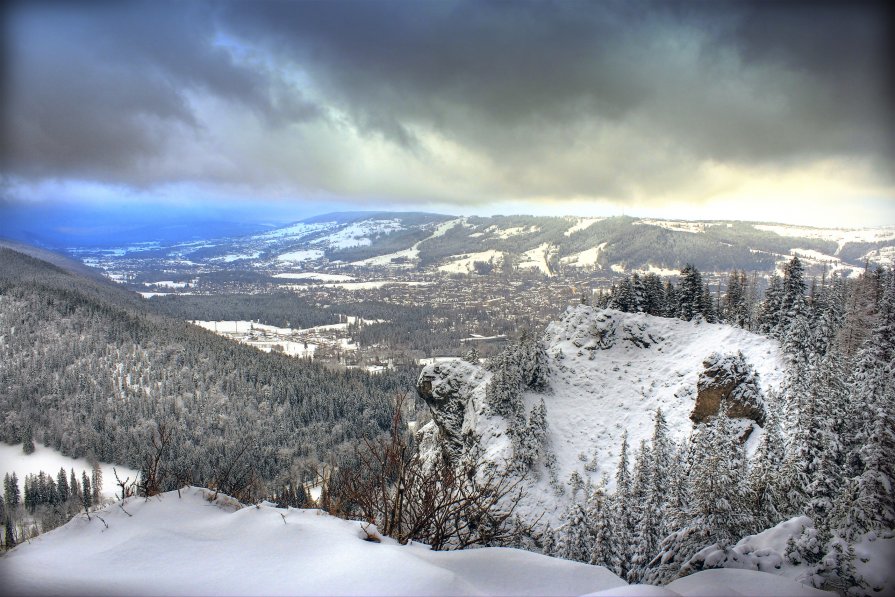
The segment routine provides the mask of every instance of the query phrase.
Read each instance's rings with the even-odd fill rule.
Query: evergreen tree
[[[33,439],[32,429],[30,425],[24,427],[22,434],[22,438],[23,452],[29,455],[35,452],[35,447]]]
[[[61,467],[57,475],[57,489],[60,503],[67,502],[71,497],[68,480],[64,468]]]
[[[680,273],[680,283],[677,294],[678,302],[678,307],[677,314],[679,318],[686,321],[690,321],[698,314],[702,313],[704,309],[703,302],[703,286],[701,274],[692,264],[686,264]]]
[[[785,444],[776,413],[772,410],[768,413],[763,434],[750,472],[749,485],[753,502],[753,514],[758,530],[774,526],[783,519],[783,513],[787,510],[785,493],[780,473],[778,468],[785,458]],[[768,397],[773,402],[773,396]]]
[[[780,326],[781,316],[781,310],[783,302],[783,284],[781,278],[775,272],[771,277],[764,298],[759,309],[758,322],[758,329],[761,333],[776,337]]]
[[[91,477],[92,499],[92,503],[97,505],[102,502],[102,498],[103,476],[101,467],[98,463],[94,463],[92,469]]]
[[[626,578],[631,568],[631,552],[632,538],[634,534],[631,495],[631,480],[628,459],[628,447],[627,430],[623,434],[618,467],[616,473],[616,485],[613,503],[614,510],[613,515],[611,553],[611,568],[619,577]]]
[[[81,482],[82,494],[82,505],[85,511],[89,511],[93,504],[93,495],[92,495],[90,479],[87,475],[86,471],[82,471],[82,478]]]

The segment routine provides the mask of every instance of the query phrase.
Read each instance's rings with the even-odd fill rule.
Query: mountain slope
[[[819,274],[825,270],[862,271],[865,262],[890,263],[895,253],[895,229],[822,229],[729,221],[694,222],[623,217],[598,218],[517,216],[455,217],[437,214],[388,212],[355,212],[323,215],[261,233],[237,237],[208,238],[194,242],[171,244],[136,244],[115,249],[76,249],[79,258],[115,273],[153,270],[187,274],[248,270],[262,276],[294,269],[326,269],[355,271],[390,269],[412,274],[505,272],[533,269],[549,277],[565,271],[570,275],[590,271],[610,276],[623,272],[646,271],[672,275],[688,262],[705,272],[727,272],[736,268],[769,274],[794,254],[800,255],[809,270]]]
[[[185,476],[199,483],[213,483],[239,453],[240,482],[248,493],[274,491],[276,483],[286,483],[298,461],[313,461],[319,455],[388,426],[393,395],[412,386],[411,370],[390,371],[375,377],[356,371],[333,371],[323,366],[239,345],[186,322],[150,313],[143,298],[108,281],[84,278],[9,249],[0,249],[0,384],[4,394],[0,404],[0,440],[17,444],[26,430],[31,429],[35,440],[75,457],[86,456],[138,468],[162,425],[170,435],[165,456],[170,477]]]

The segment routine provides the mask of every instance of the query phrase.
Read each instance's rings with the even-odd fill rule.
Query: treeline
[[[20,543],[64,524],[80,511],[87,513],[103,503],[103,475],[99,465],[93,465],[90,475],[85,469],[81,471],[80,481],[73,467],[68,474],[62,467],[55,476],[41,471],[37,474],[28,474],[24,480],[24,493],[19,489],[19,478],[15,472],[4,475],[3,498],[0,502],[0,522],[3,526],[2,546],[8,550]]]

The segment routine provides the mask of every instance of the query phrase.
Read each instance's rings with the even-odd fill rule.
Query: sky
[[[434,1],[337,0],[329,2],[26,2],[4,7],[0,158],[0,216],[24,210],[53,219],[63,213],[128,214],[148,222],[160,214],[207,212],[221,218],[286,220],[330,211],[368,209],[418,210],[460,214],[625,215],[693,219],[742,219],[826,226],[895,226],[895,94],[892,10],[882,3],[850,2]]]

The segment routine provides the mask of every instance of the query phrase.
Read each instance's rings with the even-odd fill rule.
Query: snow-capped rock
[[[558,488],[574,473],[597,484],[603,474],[614,475],[622,434],[627,431],[632,448],[651,436],[656,409],[661,408],[673,437],[681,441],[689,435],[699,392],[699,379],[703,379],[704,393],[714,386],[717,398],[726,397],[735,417],[749,417],[748,424],[754,429],[747,443],[747,451],[752,451],[760,438],[765,406],[761,397],[782,383],[783,363],[778,342],[729,325],[692,322],[580,305],[569,308],[561,319],[548,325],[541,339],[549,368],[548,387],[540,392],[523,388],[515,422],[496,414],[488,403],[488,383],[495,374],[478,365],[460,361],[428,365],[420,374],[418,391],[430,406],[443,443],[454,449],[475,443],[496,462],[511,463],[515,459],[513,435],[542,399],[546,408],[547,439],[533,466],[525,509],[553,521],[567,499]],[[705,397],[703,408],[710,410]]]

